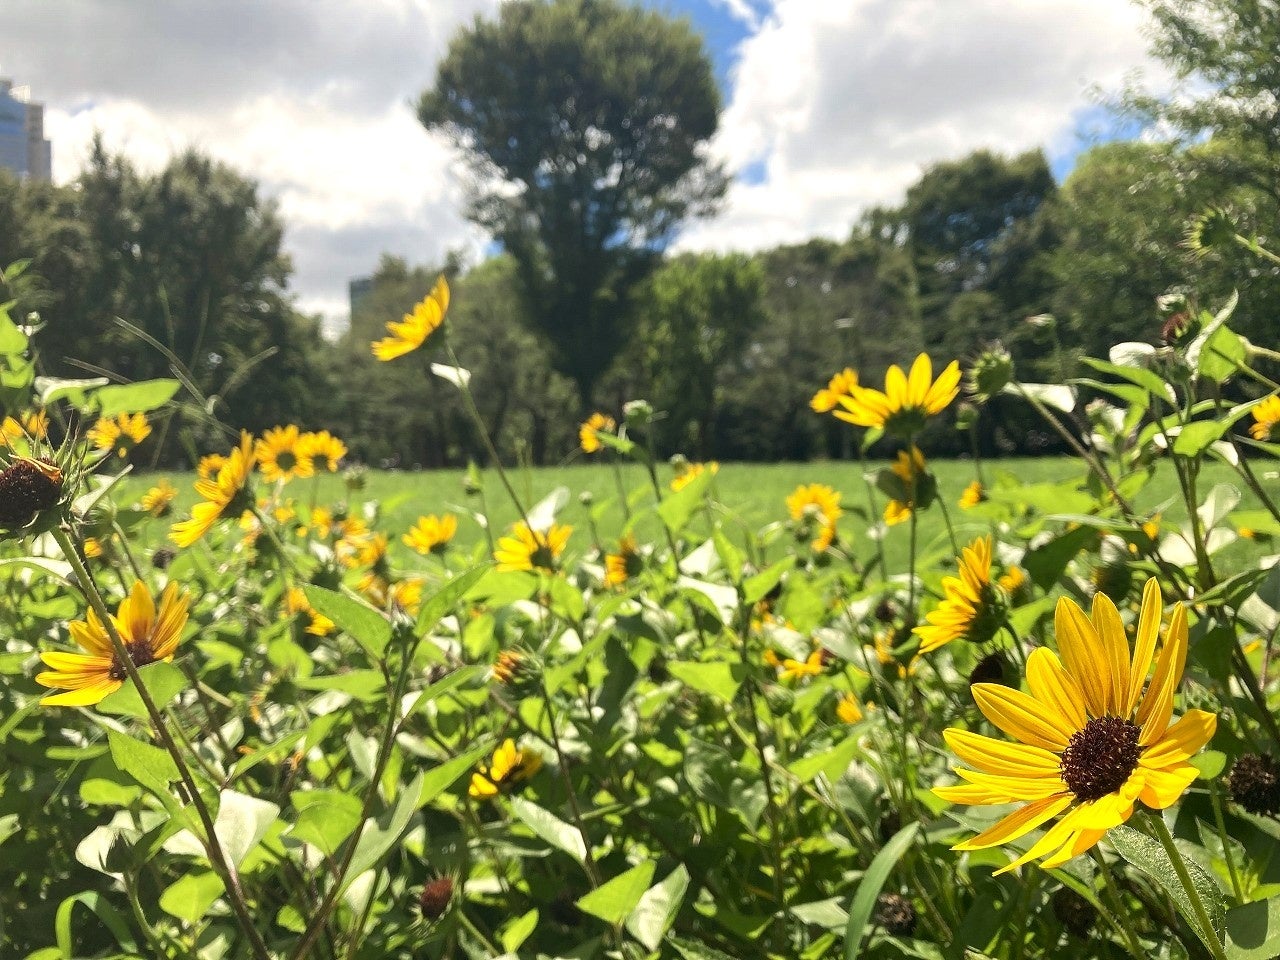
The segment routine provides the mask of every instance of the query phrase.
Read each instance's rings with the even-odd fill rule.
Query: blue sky
[[[95,131],[145,169],[158,169],[177,151],[194,146],[246,172],[280,205],[300,304],[336,319],[345,312],[347,279],[370,272],[384,251],[418,262],[438,262],[448,249],[483,256],[486,239],[464,219],[465,171],[447,143],[420,128],[411,107],[453,34],[476,16],[494,16],[499,0],[165,0],[86,3],[82,0],[5,0],[6,29],[0,39],[0,72],[28,85],[46,108],[46,133],[53,142],[55,179],[73,179]],[[1117,134],[1091,89],[1116,91],[1134,69],[1146,69],[1151,87],[1168,81],[1147,58],[1141,9],[1118,0],[639,0],[665,12],[688,16],[704,36],[724,93],[724,115],[709,152],[737,176],[718,217],[686,226],[676,245],[691,250],[759,249],[818,236],[843,237],[866,208],[897,202],[928,165],[984,147],[1009,154],[1042,147],[1061,178],[1091,141]]]

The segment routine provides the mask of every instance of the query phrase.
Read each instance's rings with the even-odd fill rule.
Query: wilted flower
[[[15,532],[31,526],[40,514],[55,507],[61,498],[64,486],[63,471],[49,460],[20,457],[15,459],[0,472],[0,529]]]
[[[1263,815],[1274,815],[1280,812],[1280,765],[1270,756],[1250,753],[1243,755],[1236,760],[1227,779],[1227,786],[1233,799],[1248,812]]]

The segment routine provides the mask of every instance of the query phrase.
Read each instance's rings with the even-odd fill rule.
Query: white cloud
[[[734,170],[753,167],[764,174],[732,185],[723,213],[714,220],[689,226],[678,245],[690,249],[761,248],[818,235],[844,237],[859,214],[871,206],[896,202],[927,165],[984,147],[1008,153],[1069,147],[1077,117],[1093,106],[1090,88],[1118,89],[1126,73],[1143,66],[1162,85],[1168,78],[1148,60],[1142,28],[1145,14],[1133,5],[1109,0],[1046,0],[1013,4],[1000,0],[778,0],[762,27],[742,44],[734,75],[734,91],[712,150]]]

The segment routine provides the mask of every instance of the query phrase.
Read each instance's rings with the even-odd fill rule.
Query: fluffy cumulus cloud
[[[207,0],[131,0],[126,5],[79,0],[6,0],[3,67],[47,104],[46,134],[54,143],[55,179],[71,180],[84,161],[94,131],[101,131],[110,148],[124,151],[141,167],[156,170],[174,153],[194,146],[253,176],[280,205],[301,306],[335,317],[345,313],[347,279],[372,270],[382,250],[427,262],[458,246],[478,251],[481,239],[463,220],[457,162],[446,143],[428,134],[416,121],[411,102],[432,80],[436,63],[458,27],[497,8],[497,0]]]
[[[731,97],[712,150],[733,170],[748,172],[732,186],[722,215],[686,230],[679,244],[687,248],[759,248],[819,235],[843,237],[861,212],[874,205],[896,202],[927,165],[983,147],[1010,153],[1042,146],[1052,156],[1078,150],[1080,128],[1097,115],[1093,89],[1118,90],[1129,72],[1141,68],[1150,83],[1163,84],[1166,78],[1147,58],[1143,11],[1119,0],[1050,0],[1013,4],[997,0],[776,0],[772,10],[741,46]]]

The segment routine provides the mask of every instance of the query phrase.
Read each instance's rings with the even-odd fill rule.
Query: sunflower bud
[[[419,899],[419,904],[422,915],[428,922],[436,921],[448,911],[452,901],[454,890],[454,882],[450,876],[440,876],[424,884]]]
[[[632,400],[623,405],[624,418],[627,424],[633,426],[645,426],[652,422],[654,415],[654,409],[648,400]]]
[[[779,684],[768,684],[764,690],[765,701],[771,713],[776,717],[783,717],[790,713],[795,703],[795,695],[793,691]]]
[[[462,480],[464,494],[468,496],[476,496],[482,492],[482,477],[479,469],[477,465],[474,461],[469,461],[467,468]]]
[[[957,430],[962,431],[968,431],[977,423],[979,412],[978,408],[967,400],[959,404],[956,409],[956,418],[955,425]]]
[[[986,347],[974,362],[968,373],[967,387],[973,398],[978,404],[984,404],[1001,391],[1013,379],[1014,367],[1011,356],[1000,342],[996,341]]]
[[[1235,761],[1226,783],[1233,799],[1248,812],[1265,815],[1274,815],[1280,812],[1280,765],[1270,756],[1255,754],[1245,754]]]
[[[508,688],[516,695],[523,695],[538,685],[542,669],[542,663],[536,655],[529,651],[512,649],[500,652],[492,670],[492,675],[495,682]]]
[[[60,468],[48,460],[19,457],[0,472],[0,528],[15,532],[32,526],[41,512],[50,510],[58,504],[63,490],[63,475]]]
[[[1210,208],[1202,213],[1192,218],[1182,244],[1187,249],[1196,257],[1204,257],[1212,248],[1228,246],[1233,243],[1237,235],[1236,226],[1227,212],[1221,208]]]
[[[365,488],[367,481],[368,473],[367,468],[362,465],[357,464],[346,469],[343,474],[343,479],[348,491],[353,493],[361,491]]]

